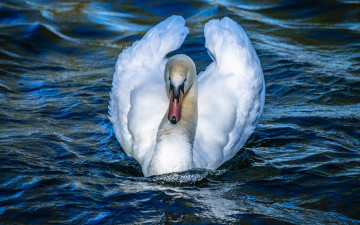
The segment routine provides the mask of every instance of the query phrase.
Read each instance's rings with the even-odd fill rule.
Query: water
[[[82,1],[2,0],[0,6],[0,222],[4,224],[71,224],[194,223],[289,224],[360,224],[360,219],[360,44],[360,1],[197,1],[157,2],[143,1]],[[229,16],[242,25],[247,32],[261,60],[266,82],[266,105],[257,129],[237,156],[216,171],[196,170],[145,179],[137,162],[125,155],[113,134],[107,110],[114,66],[117,56],[124,48],[143,36],[148,29],[172,14],[183,15],[191,32],[180,51],[193,58],[199,71],[204,70],[211,60],[204,49],[203,26],[209,19]]]

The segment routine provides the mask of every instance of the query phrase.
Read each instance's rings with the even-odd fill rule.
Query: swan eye
[[[170,94],[170,91],[174,89],[174,87],[170,81],[170,85],[169,92]]]
[[[185,80],[184,83],[180,86],[180,90],[184,93],[184,88]]]

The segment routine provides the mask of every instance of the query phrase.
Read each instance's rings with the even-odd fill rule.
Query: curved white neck
[[[195,79],[190,89],[188,90],[183,99],[181,114],[181,118],[178,123],[174,124],[170,123],[168,119],[168,111],[164,116],[158,130],[155,148],[149,167],[145,172],[145,176],[157,175],[167,173],[184,171],[193,168],[193,155],[192,148],[196,130],[198,114],[197,105],[197,83]]]

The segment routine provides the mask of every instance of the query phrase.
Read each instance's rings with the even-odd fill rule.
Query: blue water
[[[100,224],[167,223],[202,224],[206,223],[269,224],[360,224],[360,1],[354,1],[173,1],[169,2],[155,1],[82,1],[2,0],[0,7],[0,224]],[[109,95],[116,58],[124,48],[142,37],[148,29],[172,14],[184,15],[190,33],[180,51],[194,58],[198,71],[204,70],[211,60],[204,46],[203,27],[208,20],[228,16],[240,23],[247,32],[262,63],[266,84],[266,99],[265,108],[257,129],[237,155],[216,171],[192,170],[183,173],[144,178],[138,163],[125,155],[114,135],[108,117]]]

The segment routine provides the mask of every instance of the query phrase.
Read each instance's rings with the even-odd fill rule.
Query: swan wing
[[[194,148],[193,155],[195,167],[215,169],[234,156],[243,145],[253,132],[261,114],[264,106],[265,90],[263,73],[259,59],[250,41],[242,27],[229,18],[226,17],[221,20],[211,20],[205,26],[204,33],[206,41],[205,45],[213,61],[206,70],[198,75],[198,122],[194,144]]]
[[[185,20],[180,16],[171,16],[151,29],[147,33],[140,41],[136,41],[132,46],[122,51],[117,60],[113,77],[112,89],[110,95],[111,98],[109,106],[109,118],[113,125],[115,136],[128,156],[134,157],[144,168],[150,159],[155,145],[157,130],[162,118],[166,112],[168,101],[164,81],[164,71],[166,60],[166,54],[179,48],[183,42],[188,33],[188,29],[185,25]]]

